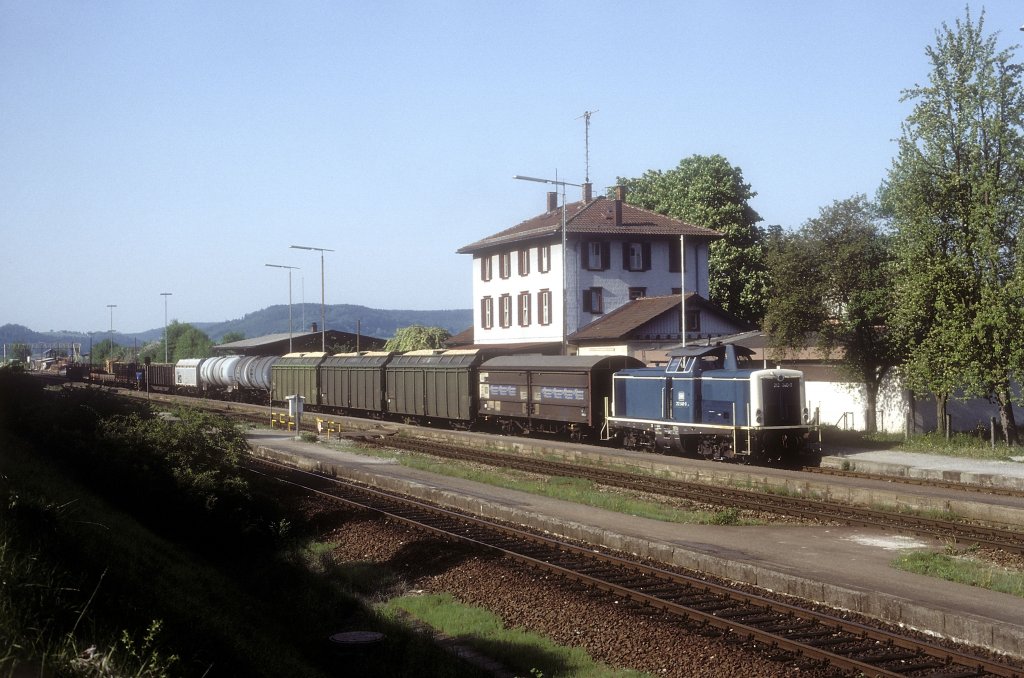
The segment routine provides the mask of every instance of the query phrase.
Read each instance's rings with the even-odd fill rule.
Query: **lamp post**
[[[165,364],[169,362],[168,331],[168,314],[167,310],[168,306],[168,297],[173,294],[169,292],[164,292],[159,294],[164,297],[164,332],[165,354]]]
[[[314,251],[320,251],[321,269],[321,324],[322,346],[322,351],[326,353],[325,332],[325,300],[324,267],[324,252],[332,252],[335,250],[325,248],[306,246],[291,245],[290,248]]]
[[[567,292],[567,270],[566,259],[567,255],[566,212],[565,186],[581,187],[583,185],[557,180],[557,171],[555,180],[518,175],[514,175],[514,179],[519,180],[550,184],[560,187],[562,200],[561,213],[562,297],[562,356],[567,354],[568,309]]]
[[[284,269],[288,269],[289,295],[289,353],[292,353],[292,276],[291,271],[300,268],[298,267],[268,263],[264,266]]]
[[[110,327],[109,331],[110,335],[110,351],[111,357],[113,354],[113,344],[114,346],[113,337],[113,309],[118,306],[115,304],[108,304],[107,306],[110,311]]]

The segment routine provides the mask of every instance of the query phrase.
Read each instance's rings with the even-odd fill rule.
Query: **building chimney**
[[[315,322],[313,322],[311,326],[311,333],[316,333],[318,330],[317,323]]]
[[[582,200],[585,202],[590,202],[592,199],[592,183],[587,182],[582,185]]]
[[[612,221],[614,226],[618,227],[622,225],[622,206],[623,202],[618,199],[610,201],[610,202],[605,209],[606,220]]]
[[[548,191],[547,194],[547,211],[551,212],[555,211],[558,207],[558,193],[555,191]]]
[[[617,185],[615,188],[615,196],[617,201],[625,202],[626,198],[627,190],[625,186],[621,185]]]

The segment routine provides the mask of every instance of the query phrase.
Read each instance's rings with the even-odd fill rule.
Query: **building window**
[[[647,287],[629,287],[629,299],[634,300],[642,298],[647,296],[646,293]]]
[[[481,280],[485,282],[492,280],[492,256],[488,255],[480,258],[480,264]]]
[[[512,322],[511,303],[511,296],[508,294],[504,294],[499,297],[499,323],[502,328],[506,328],[511,327]]]
[[[539,316],[538,320],[541,325],[550,325],[552,321],[552,312],[551,308],[552,298],[551,290],[541,290],[538,294],[538,310]]]
[[[493,301],[492,297],[488,296],[481,299],[481,326],[484,330],[493,328]]]
[[[623,269],[630,271],[646,271],[651,269],[651,247],[650,243],[628,242],[623,244]]]
[[[511,275],[511,254],[508,252],[498,254],[499,262],[499,276],[503,279],[508,279]]]
[[[585,242],[585,254],[583,263],[585,270],[607,270],[610,266],[610,243],[597,241]]]
[[[669,272],[677,273],[681,272],[681,246],[675,246],[675,244],[670,242],[669,247]]]
[[[524,327],[531,325],[531,297],[530,293],[524,291],[519,294],[518,299],[518,325]]]
[[[584,311],[595,314],[599,314],[603,313],[603,290],[599,287],[593,287],[583,291],[583,307]]]
[[[701,328],[700,323],[700,312],[696,310],[686,312],[686,332],[699,332]]]
[[[530,264],[529,249],[522,249],[518,251],[518,270],[520,276],[527,276],[530,272]]]
[[[550,256],[551,258],[551,245],[539,246],[537,250],[538,256],[538,269],[540,273],[546,273],[550,271],[551,265]]]

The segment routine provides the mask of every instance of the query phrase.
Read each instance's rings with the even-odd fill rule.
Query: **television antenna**
[[[584,118],[585,122],[585,183],[590,183],[589,172],[589,135],[590,119],[593,114],[600,111],[598,110],[590,111],[588,110],[576,119]]]

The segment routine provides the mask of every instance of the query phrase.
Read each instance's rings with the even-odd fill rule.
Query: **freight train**
[[[229,356],[183,360],[173,364],[117,364],[112,371],[115,385],[192,395],[279,404],[291,396],[302,396],[306,410],[472,430],[492,430],[515,435],[549,435],[604,443],[631,449],[764,464],[815,464],[820,462],[820,438],[814,415],[807,409],[803,375],[795,369],[759,368],[750,361],[751,351],[739,345],[686,346],[671,351],[666,366],[647,367],[639,360],[623,356],[498,355],[492,350],[433,350],[404,353],[368,352],[347,354],[299,353],[282,356]]]

